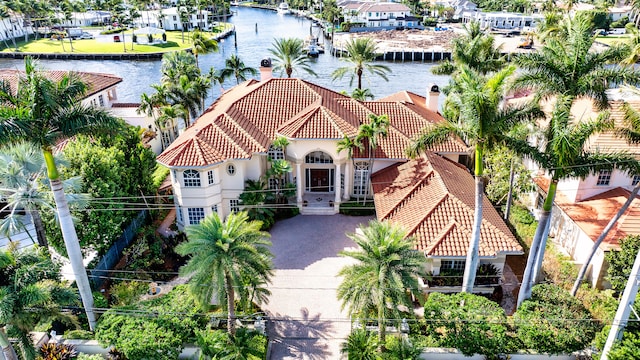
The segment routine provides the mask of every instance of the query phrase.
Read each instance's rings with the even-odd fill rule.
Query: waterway
[[[208,72],[209,68],[219,69],[224,68],[224,60],[233,54],[237,54],[246,65],[257,68],[262,58],[269,56],[269,51],[275,38],[294,37],[306,39],[312,31],[315,35],[320,30],[307,19],[290,15],[284,15],[268,10],[239,7],[233,7],[235,14],[229,20],[236,26],[236,35],[220,41],[219,52],[201,55],[199,61],[203,72]],[[118,94],[119,102],[138,102],[142,93],[153,93],[151,85],[160,82],[160,61],[65,60],[41,60],[42,68],[54,70],[72,70],[113,74],[123,78],[123,82],[118,86]],[[430,69],[434,63],[387,61],[380,63],[388,66],[391,70],[388,83],[378,76],[365,77],[363,87],[369,88],[377,99],[402,90],[407,90],[424,95],[428,84],[433,83],[442,86],[448,82],[448,76],[438,76],[431,74]],[[348,76],[341,80],[332,81],[331,73],[337,68],[347,64],[327,52],[312,60],[311,66],[318,76],[316,77],[303,71],[292,75],[338,91],[346,91],[350,93],[357,84],[350,85]],[[13,68],[23,69],[23,60],[0,59],[0,69]],[[208,105],[221,94],[220,86],[215,86],[207,104]],[[222,85],[227,89],[235,85],[235,78]]]

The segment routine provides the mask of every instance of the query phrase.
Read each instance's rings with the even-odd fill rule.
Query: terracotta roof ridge
[[[228,140],[230,144],[236,148],[241,153],[250,158],[250,154],[241,146],[230,136],[216,123],[212,123],[207,126],[215,127],[216,128],[223,134],[224,138]],[[193,137],[199,138],[198,133]]]
[[[169,147],[157,158],[161,161],[162,158],[167,157],[167,160],[163,164],[169,165],[176,159],[183,155],[189,147],[195,141],[193,137],[191,137],[173,147]]]
[[[421,221],[416,224],[413,228],[408,231],[408,234],[414,234],[417,229],[421,226],[423,221],[431,216],[450,196],[450,194],[445,192],[442,196],[426,214],[422,217]]]
[[[460,224],[452,218],[451,218],[448,223],[439,233],[435,238],[434,236],[434,240],[424,251],[427,255],[433,252],[434,249],[441,245],[444,240],[445,240],[447,236],[456,226],[460,226]],[[462,231],[466,233],[467,231],[462,226]]]
[[[250,132],[247,131],[244,126],[241,126],[235,118],[225,113],[221,114],[225,119],[232,123],[239,132],[244,135],[247,141],[251,143],[258,148],[265,148],[266,146],[262,144],[256,139],[252,136]],[[214,123],[222,130],[225,135],[229,136],[227,131],[225,131],[226,129],[223,129],[220,123],[216,122]],[[246,154],[250,152],[243,148]],[[251,124],[254,128],[256,126],[251,123]],[[260,131],[256,127],[256,131]],[[232,131],[233,129],[227,129]]]
[[[340,124],[341,122],[343,127],[351,127],[350,131],[351,130],[357,132],[357,128],[353,127],[349,122],[339,116],[329,108],[323,106],[319,109],[328,116],[331,121],[331,126],[333,126],[336,131],[340,134],[340,138],[347,136],[353,136],[357,134],[348,134],[341,128]]]
[[[321,105],[321,97],[318,97],[310,104],[304,108],[297,114],[290,119],[279,126],[276,132],[278,132],[287,127],[292,126],[301,119],[310,117],[313,113],[317,112],[318,109]],[[294,133],[298,131],[302,124],[295,128]]]
[[[430,186],[424,182],[428,182],[430,178],[433,178],[435,174],[433,168],[431,168],[431,171],[427,174],[419,181],[418,181],[404,194],[403,198],[396,202],[396,204],[385,214],[380,218],[383,220],[388,218],[393,212],[397,213],[398,209],[404,208],[403,204],[410,200],[410,199],[417,191],[426,186]]]

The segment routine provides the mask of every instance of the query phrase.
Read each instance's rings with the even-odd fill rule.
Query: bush
[[[531,299],[524,301],[513,316],[517,337],[526,349],[531,349],[543,353],[553,354],[568,353],[586,348],[591,343],[600,327],[597,321],[592,319],[589,312],[580,301],[572,296],[566,290],[554,285],[543,284],[533,287]]]
[[[114,346],[130,360],[156,359],[161,360],[175,360],[182,350],[184,343],[195,341],[195,330],[204,328],[207,321],[205,317],[199,314],[200,309],[195,300],[188,292],[185,286],[178,286],[169,293],[156,299],[146,301],[133,305],[107,311],[100,319],[96,331],[96,338],[102,346]]]
[[[236,354],[242,354],[244,359],[257,360],[266,358],[267,340],[265,336],[255,331],[244,328],[238,328],[235,336],[231,336],[226,330],[201,330],[197,331],[197,344],[201,349],[203,355],[217,359],[237,359]]]
[[[67,331],[63,334],[63,338],[66,339],[91,340],[94,338],[94,334],[90,331],[84,330],[70,330],[68,331]]]
[[[628,16],[625,16],[616,21],[613,21],[610,25],[611,28],[624,28],[627,23],[629,23],[629,19]]]
[[[116,28],[108,30],[105,30],[99,33],[102,35],[107,35],[120,33],[126,30],[126,27],[122,27],[120,28]]]
[[[363,204],[361,199],[351,198],[349,201],[341,204],[340,205],[339,213],[344,215],[353,216],[366,216],[375,215],[375,206],[372,200],[368,200]]]
[[[509,336],[506,316],[503,309],[497,304],[483,297],[466,293],[460,293],[448,295],[439,293],[431,293],[424,305],[425,327],[425,334],[436,338],[440,346],[457,348],[466,356],[477,354],[493,356],[510,351],[513,343]]]
[[[49,343],[45,343],[39,348],[40,355],[39,359],[44,360],[69,360],[77,358],[77,352],[74,346],[67,344]]]
[[[104,358],[102,355],[98,354],[88,354],[80,353],[78,357],[77,356],[77,360],[104,360]]]
[[[386,338],[386,343],[385,348],[388,350],[382,354],[382,359],[387,360],[419,360],[422,352],[423,348],[414,344],[410,340],[395,336],[390,336]]]
[[[531,243],[537,227],[537,222],[527,208],[521,205],[514,205],[511,210],[509,218],[509,224],[512,228],[516,237],[522,245],[528,248]]]
[[[623,291],[626,285],[627,280],[630,274],[636,256],[640,248],[640,235],[629,235],[619,241],[620,247],[620,251],[611,251],[606,255],[606,259],[609,264],[606,278],[611,284],[612,289],[617,292]]]
[[[145,294],[149,288],[147,282],[133,281],[124,281],[119,283],[112,286],[110,290],[112,298],[113,303],[118,306],[122,306],[131,305],[137,302],[143,294]]]
[[[104,309],[109,307],[108,299],[100,292],[95,291],[91,294],[93,295],[94,303],[94,307],[100,309]]]

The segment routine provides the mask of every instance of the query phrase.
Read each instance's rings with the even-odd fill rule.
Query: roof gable
[[[466,255],[474,217],[475,199],[475,183],[468,171],[458,164],[429,152],[422,157],[403,164],[397,164],[374,174],[372,178],[377,216],[379,220],[387,220],[398,223],[406,228],[409,236],[415,236],[417,249],[425,252],[426,256],[449,257],[462,257]],[[501,253],[522,253],[522,248],[492,205],[484,195],[483,200],[483,219],[481,227],[480,257],[494,257]]]

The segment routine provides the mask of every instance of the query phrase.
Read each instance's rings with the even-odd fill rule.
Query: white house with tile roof
[[[359,24],[366,28],[373,29],[416,28],[420,27],[419,19],[413,16],[410,8],[406,5],[400,3],[394,2],[360,1],[345,1],[338,3],[345,21],[354,24]]]
[[[448,269],[447,275],[463,271],[474,220],[475,196],[474,178],[463,165],[428,151],[423,156],[405,163],[397,163],[375,173],[372,178],[376,215],[379,221],[389,221],[403,226],[407,231],[407,235],[415,238],[416,249],[424,253],[427,260],[427,270],[436,276]],[[506,257],[510,255],[523,255],[523,249],[502,218],[484,194],[483,201],[483,220],[481,226],[479,253],[480,265],[491,264],[501,273],[504,268]],[[497,282],[485,281],[487,286],[476,285],[473,292],[491,292]],[[449,291],[459,291],[459,286],[448,286]],[[442,286],[438,286],[438,291],[447,291]]]

